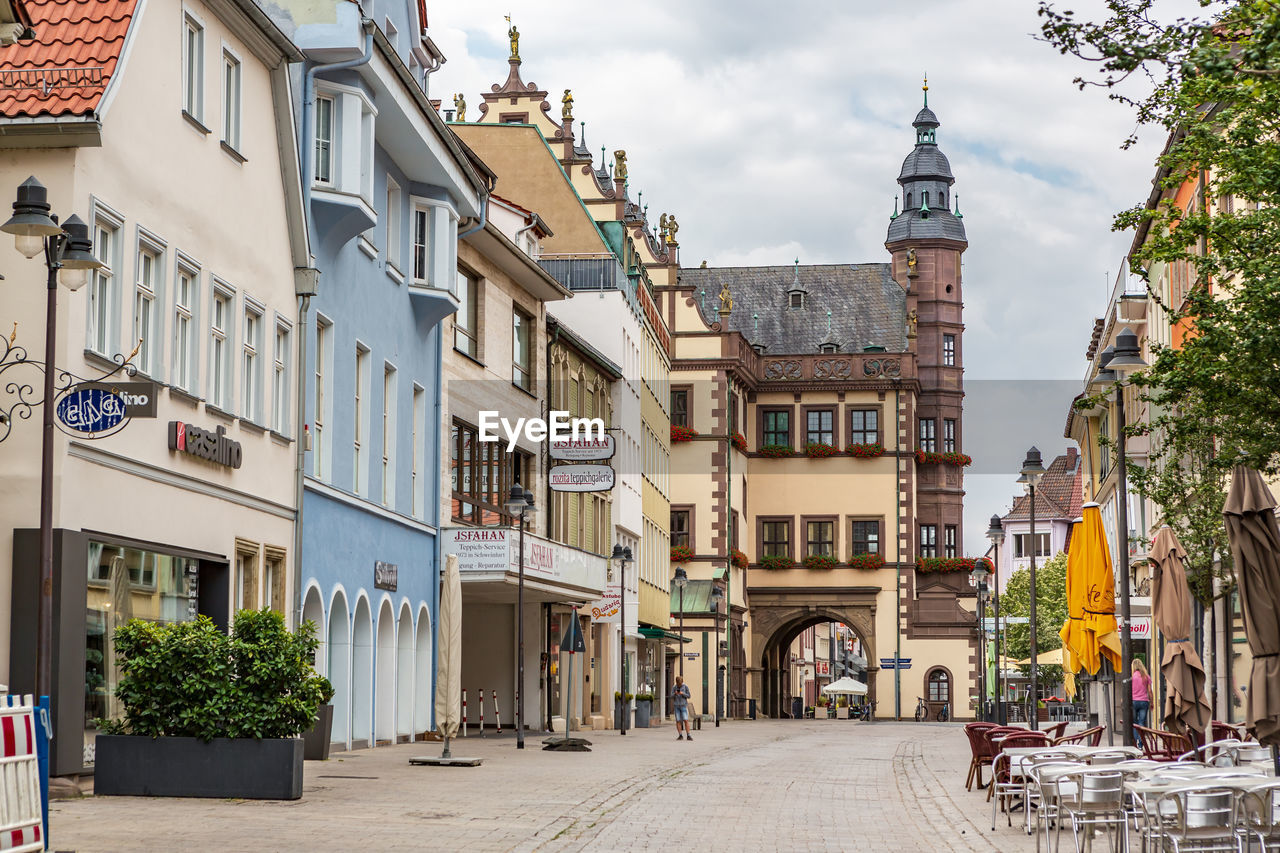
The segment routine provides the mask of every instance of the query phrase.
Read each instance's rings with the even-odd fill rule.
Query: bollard
[[[479,695],[479,711],[480,709],[479,726],[480,736],[483,737],[485,733],[484,728],[484,690],[480,688]]]
[[[496,693],[496,689],[491,692],[496,727],[496,731],[499,735],[501,731],[500,713],[498,706],[498,702]]]
[[[467,693],[465,689],[462,692],[462,735],[465,739],[467,735]]]

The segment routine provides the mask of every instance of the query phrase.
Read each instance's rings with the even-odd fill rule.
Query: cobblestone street
[[[525,754],[516,752],[511,734],[459,740],[453,754],[484,758],[481,768],[410,767],[410,756],[439,755],[440,744],[403,745],[334,755],[327,763],[307,762],[304,797],[296,803],[87,797],[53,804],[51,838],[53,850],[97,851],[536,850],[738,850],[1012,851],[1033,849],[1035,843],[1016,827],[990,832],[990,807],[983,792],[963,790],[970,752],[959,724],[822,721],[737,721],[696,732],[692,743],[676,741],[674,728],[587,733],[595,745],[591,753],[544,753],[540,736],[530,739]]]

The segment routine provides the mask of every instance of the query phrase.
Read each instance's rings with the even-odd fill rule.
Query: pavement
[[[992,833],[985,791],[963,789],[971,752],[960,724],[826,720],[731,721],[695,732],[692,742],[677,741],[673,727],[581,733],[593,742],[592,752],[543,752],[543,735],[529,735],[525,751],[517,751],[513,733],[458,739],[452,754],[484,759],[477,768],[409,766],[409,757],[440,754],[440,743],[405,744],[331,755],[327,762],[306,762],[303,798],[297,801],[270,801],[95,797],[58,801],[51,808],[52,851],[370,851],[393,850],[504,851],[628,851],[637,850],[738,851],[1030,851],[1036,844],[1016,825],[1007,829],[1003,816]]]

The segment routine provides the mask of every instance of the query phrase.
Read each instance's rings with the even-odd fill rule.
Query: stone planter
[[[633,728],[631,721],[631,712],[628,704],[620,700],[615,700],[615,729],[623,730],[623,721],[627,722],[625,728],[629,729]]]
[[[314,726],[302,734],[305,760],[327,760],[330,753],[333,718],[333,705],[325,704],[317,707],[317,720]]]
[[[650,724],[650,720],[652,709],[652,702],[649,700],[637,700],[635,712],[635,728],[648,728]]]
[[[264,739],[238,738],[217,738],[207,743],[189,737],[151,737],[101,734],[96,738],[95,795],[193,797],[296,800],[302,796],[304,743],[301,738]]]

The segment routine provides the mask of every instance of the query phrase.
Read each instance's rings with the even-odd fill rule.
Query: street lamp
[[[678,566],[675,570],[675,584],[679,591],[679,604],[680,610],[679,629],[682,645],[684,641],[684,591],[688,583],[687,571],[682,566]],[[683,683],[684,677],[684,651],[681,647],[679,662],[679,674]]]
[[[516,727],[517,749],[525,749],[524,734],[524,578],[525,555],[524,538],[526,517],[536,511],[533,493],[524,489],[517,483],[512,486],[510,494],[506,502],[506,509],[509,515],[518,519],[520,525],[517,618],[517,676],[516,699]]]
[[[979,720],[985,716],[986,688],[986,668],[984,611],[987,592],[987,578],[991,573],[986,567],[985,563],[980,559],[975,561],[974,567],[971,571],[969,580],[971,585],[976,591],[979,639],[979,698],[977,710]]]
[[[625,631],[626,627],[625,610],[626,576],[626,566],[632,559],[632,552],[629,546],[625,547],[616,543],[610,559],[618,561],[620,566],[620,593],[619,618],[620,622],[619,641],[619,668],[621,701],[620,705],[622,712],[619,722],[620,734],[626,736],[630,713],[630,707],[627,697],[627,686],[625,652]]]
[[[711,593],[711,608],[714,616],[715,664],[714,670],[716,679],[714,703],[714,718],[716,727],[720,726],[720,709],[723,686],[720,666],[719,628],[720,624],[719,612],[720,604],[724,597],[723,592],[719,586],[713,586]]]
[[[1003,704],[1001,651],[1000,646],[1001,639],[999,605],[999,549],[1005,538],[1000,517],[993,514],[986,536],[992,542],[994,549],[994,590],[993,597],[994,627],[995,689],[996,710],[995,711],[996,721],[1003,726],[1006,722],[1005,710]]]
[[[0,227],[0,231],[14,235],[17,250],[28,259],[35,258],[43,249],[47,271],[46,337],[43,396],[40,518],[40,561],[39,608],[37,618],[37,655],[36,696],[52,694],[53,543],[52,518],[53,483],[54,388],[56,341],[57,282],[73,292],[87,283],[89,271],[103,266],[94,256],[87,224],[73,214],[61,226],[50,212],[46,189],[33,175],[18,187],[12,217]]]
[[[1030,605],[1029,618],[1031,663],[1029,697],[1030,697],[1029,722],[1032,730],[1038,729],[1038,680],[1036,604],[1036,572],[1035,489],[1045,472],[1040,451],[1033,446],[1028,451],[1024,461],[1019,482],[1023,483],[1029,496],[1030,517],[1029,538],[1030,561],[1029,584]]]
[[[1100,370],[1091,385],[1104,389],[1114,384],[1117,413],[1117,496],[1118,554],[1120,563],[1120,601],[1121,681],[1119,701],[1124,746],[1133,746],[1133,716],[1131,683],[1132,647],[1129,630],[1130,616],[1130,587],[1127,503],[1127,472],[1124,394],[1124,376],[1149,366],[1142,358],[1138,336],[1128,326],[1118,332],[1112,355],[1104,362],[1100,357],[1099,364]]]

